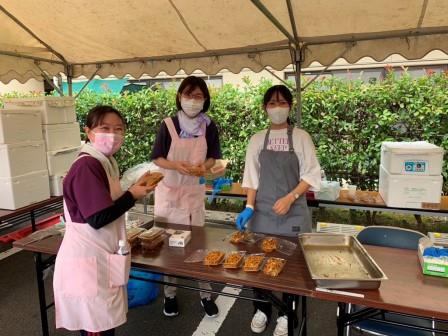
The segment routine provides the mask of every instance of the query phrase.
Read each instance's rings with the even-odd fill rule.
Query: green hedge
[[[319,159],[329,178],[344,178],[363,188],[376,189],[380,157],[380,146],[382,141],[402,141],[427,140],[448,150],[448,74],[435,74],[413,80],[409,75],[397,76],[391,71],[385,80],[374,84],[366,84],[359,81],[346,81],[334,78],[315,81],[303,92],[303,126],[314,138]],[[110,104],[122,111],[128,123],[125,145],[117,156],[122,170],[148,160],[155,136],[162,119],[176,113],[174,89],[153,89],[122,95],[109,93],[97,94],[87,91],[83,92],[78,98],[76,107],[81,126],[88,110],[98,104]],[[254,85],[247,78],[242,86],[225,85],[219,89],[211,89],[212,103],[209,114],[219,126],[223,156],[231,161],[228,174],[235,180],[241,180],[243,170],[246,147],[250,136],[268,125],[266,117],[261,108],[263,94],[272,83],[264,80],[258,85]],[[443,173],[445,180],[444,191],[448,193],[448,156],[445,155]]]

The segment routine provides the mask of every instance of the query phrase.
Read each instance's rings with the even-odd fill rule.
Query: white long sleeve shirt
[[[317,158],[314,144],[309,134],[305,131],[294,127],[292,136],[294,149],[299,161],[300,169],[300,178],[312,186],[310,190],[318,191],[320,188],[321,176],[320,172],[321,168]],[[259,155],[263,147],[267,129],[257,133],[251,137],[246,153],[245,166],[242,187],[249,188],[257,190],[259,185],[260,171]],[[267,149],[275,151],[289,151],[289,143],[287,133],[287,129],[273,130],[271,128]]]

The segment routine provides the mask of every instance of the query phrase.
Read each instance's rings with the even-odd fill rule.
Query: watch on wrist
[[[295,192],[294,192],[290,193],[293,195],[295,201],[296,200],[301,196],[297,193]]]

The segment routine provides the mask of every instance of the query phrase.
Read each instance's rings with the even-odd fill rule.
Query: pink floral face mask
[[[111,133],[98,133],[94,132],[95,136],[95,140],[92,145],[97,150],[106,156],[110,156],[115,154],[120,148],[123,143],[123,135],[119,134]]]

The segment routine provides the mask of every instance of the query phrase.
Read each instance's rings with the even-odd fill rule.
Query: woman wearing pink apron
[[[205,113],[210,105],[210,95],[206,83],[199,77],[189,76],[180,85],[176,98],[176,103],[178,110],[176,116],[164,119],[156,138],[151,158],[161,169],[164,177],[155,190],[155,206],[154,211],[157,221],[187,225],[203,226],[205,219],[205,185],[200,183],[199,176],[214,165],[215,159],[221,158],[218,130],[215,124]],[[177,316],[179,312],[176,297],[176,288],[171,286],[165,286],[164,315],[169,316]],[[200,292],[201,302],[207,316],[214,317],[218,315],[218,308],[211,298],[209,293]],[[210,285],[205,283],[199,283],[200,288],[211,289]],[[175,282],[174,278],[167,278],[171,282]],[[192,167],[200,172],[192,172]]]
[[[119,240],[127,241],[123,214],[135,204],[135,200],[143,198],[152,189],[136,184],[124,193],[120,187],[118,166],[112,155],[120,148],[123,141],[125,123],[123,118],[118,111],[109,106],[97,106],[88,113],[85,129],[89,142],[83,146],[81,153],[72,165],[64,181],[64,213],[66,221],[66,231],[56,259],[54,279],[54,297],[56,313],[56,328],[64,328],[70,330],[80,330],[82,335],[113,335],[116,327],[126,322],[127,306],[126,284],[128,280],[130,267],[130,254],[124,255],[117,254]]]

